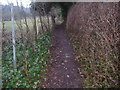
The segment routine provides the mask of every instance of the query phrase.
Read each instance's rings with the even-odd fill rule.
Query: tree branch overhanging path
[[[83,80],[80,75],[77,67],[77,63],[75,62],[75,58],[74,53],[72,49],[72,47],[68,38],[65,33],[65,29],[63,25],[59,25],[58,27],[57,25],[57,29],[56,27],[54,31],[53,29],[52,36],[52,44],[53,44],[50,51],[52,55],[52,59],[48,62],[50,65],[51,66],[48,66],[46,74],[47,78],[47,80],[41,85],[40,86],[40,87],[47,88],[80,88],[83,86],[81,85]]]

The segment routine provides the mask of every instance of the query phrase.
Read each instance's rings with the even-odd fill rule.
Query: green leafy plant
[[[22,49],[22,44],[20,40],[19,39],[19,43],[16,43],[17,65],[17,69],[15,69],[13,68],[12,53],[12,44],[6,44],[4,47],[4,49],[2,61],[2,73],[3,87],[6,88],[25,88],[34,87],[34,88],[38,87],[38,86],[41,81],[42,74],[43,76],[44,74],[45,68],[47,65],[47,61],[49,60],[50,56],[49,52],[49,48],[51,45],[51,37],[50,33],[44,33],[44,34],[38,37],[38,39],[34,45],[34,48],[33,48],[28,45],[26,48],[25,53]],[[26,59],[24,58],[24,54],[26,55]]]

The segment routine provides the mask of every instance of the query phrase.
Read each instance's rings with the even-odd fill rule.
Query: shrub
[[[98,2],[100,3],[78,3],[72,7],[69,11],[67,19],[67,23],[66,26],[68,35],[71,40],[73,44],[74,51],[76,52],[76,60],[78,60],[82,74],[84,74],[84,79],[85,77],[84,83],[84,87],[118,87],[118,79],[119,75],[118,66],[118,44],[119,40],[118,27],[118,11],[119,7],[118,3],[102,3]]]
[[[22,48],[23,43],[21,43],[21,40],[15,40],[17,41],[16,46],[17,65],[17,69],[15,69],[14,70],[13,65],[12,45],[11,43],[4,45],[4,50],[2,60],[2,76],[3,84],[3,88],[28,88],[32,87],[34,88],[39,87],[38,85],[40,84],[42,77],[43,76],[45,71],[45,67],[47,66],[47,61],[50,59],[49,48],[51,44],[51,37],[49,33],[44,33],[46,34],[41,35],[38,39],[34,45],[34,48],[30,47],[30,45],[27,46],[24,53],[24,50]],[[23,56],[26,55],[26,58]]]

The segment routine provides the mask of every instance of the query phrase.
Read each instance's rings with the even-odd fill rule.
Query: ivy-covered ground
[[[3,46],[4,49],[2,61],[2,73],[3,87],[6,88],[27,88],[31,87],[36,88],[40,84],[42,77],[43,76],[45,72],[45,67],[48,65],[46,64],[50,57],[49,49],[51,45],[51,37],[50,33],[46,33],[42,35],[41,35],[33,46],[32,48],[29,44],[25,49],[24,51],[22,48],[23,45],[20,40],[15,40],[17,41],[16,46],[17,65],[17,69],[14,69],[13,66],[13,61],[12,48],[12,44],[7,44]]]

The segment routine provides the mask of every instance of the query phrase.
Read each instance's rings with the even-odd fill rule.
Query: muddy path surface
[[[52,59],[48,63],[51,65],[47,68],[46,77],[47,75],[47,79],[41,86],[41,87],[46,88],[80,88],[83,86],[81,85],[83,80],[80,75],[78,70],[77,63],[75,60],[75,56],[70,41],[66,35],[64,26],[62,25],[58,25],[55,29],[52,34],[52,46],[50,51],[52,56]]]

